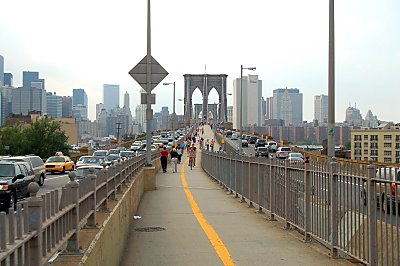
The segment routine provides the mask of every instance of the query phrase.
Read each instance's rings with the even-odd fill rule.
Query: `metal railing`
[[[17,209],[10,208],[8,214],[0,212],[0,265],[44,265],[54,253],[65,248],[67,252],[74,254],[80,253],[79,234],[82,228],[97,228],[96,212],[100,210],[107,210],[107,201],[115,199],[116,194],[128,183],[134,180],[137,173],[146,163],[145,155],[141,156],[134,157],[111,166],[95,174],[93,168],[86,178],[77,181],[74,171],[69,174],[70,180],[60,191],[55,190],[38,197],[39,186],[34,182],[29,185],[30,197],[17,205]],[[159,156],[158,150],[152,154],[153,160]]]
[[[400,222],[398,214],[400,207],[400,176],[398,168],[378,168],[372,165],[360,167],[361,165],[337,162],[312,162],[301,164],[290,164],[288,160],[281,160],[273,158],[257,158],[223,153],[202,151],[202,168],[229,191],[244,202],[258,207],[262,211],[269,215],[270,220],[281,220],[287,228],[295,228],[303,233],[305,241],[315,240],[330,249],[332,257],[343,256],[349,256],[363,263],[371,265],[400,265]]]

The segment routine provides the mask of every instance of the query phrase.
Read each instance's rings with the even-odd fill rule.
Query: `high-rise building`
[[[45,114],[47,111],[46,91],[44,90],[33,87],[20,87],[12,90],[12,113],[17,114],[28,115],[29,112],[34,111],[38,111],[42,114]]]
[[[0,86],[3,86],[5,84],[4,81],[4,58],[1,54],[0,57]]]
[[[99,113],[96,120],[97,124],[97,137],[104,137],[108,135],[106,135],[107,125],[107,113],[106,109],[102,108]]]
[[[161,108],[161,112],[162,118],[161,128],[162,130],[169,129],[170,129],[169,124],[169,111],[167,106],[165,106]]]
[[[266,119],[269,120],[273,119],[273,106],[272,108],[273,97],[267,97],[266,104]]]
[[[370,110],[368,110],[368,111],[363,122],[363,126],[374,128],[377,128],[379,125],[379,121],[376,115],[373,115],[372,111]]]
[[[273,91],[272,106],[272,119],[280,119],[284,120],[285,126],[293,125],[294,126],[302,124],[303,120],[303,97],[302,92],[301,94],[297,88],[286,89],[281,88]]]
[[[4,85],[10,87],[14,86],[13,85],[13,77],[12,73],[4,73]]]
[[[7,117],[11,112],[12,114],[12,97],[13,89],[10,87],[5,87],[0,86],[1,107],[1,111],[0,126],[4,125],[5,122]]]
[[[227,121],[228,123],[232,123],[233,119],[233,106],[228,106],[227,109]]]
[[[355,107],[351,107],[351,106],[346,109],[346,111],[345,118],[347,123],[350,125],[357,126],[361,126],[362,124],[362,118],[360,110]]]
[[[111,111],[109,110],[114,109],[119,108],[119,103],[120,99],[119,97],[120,93],[119,88],[120,90],[119,85],[108,84],[104,84],[103,87],[103,99],[104,107],[107,111]]]
[[[261,119],[261,123],[264,124],[265,118],[266,120],[267,106],[267,100],[262,97],[262,106]]]
[[[24,87],[28,88],[32,86],[32,82],[38,82],[39,80],[39,72],[23,71],[23,87]]]
[[[62,103],[63,99],[62,96],[58,96],[55,92],[53,93],[49,92],[46,94],[47,106],[47,115],[52,118],[62,118]]]
[[[62,117],[65,118],[71,118],[72,116],[72,97],[70,96],[66,96],[62,97]]]
[[[322,126],[326,126],[328,121],[328,96],[324,95],[316,95],[314,101],[314,120],[317,120],[319,125]]]
[[[240,128],[240,111],[242,111],[243,118],[242,121],[242,127],[250,125],[254,125],[261,126],[262,122],[262,81],[258,79],[258,75],[249,75],[243,77],[243,88],[242,93],[240,88],[241,82],[240,78],[235,79],[233,83],[233,127],[237,129]],[[241,104],[243,104],[243,108],[241,108]],[[241,96],[243,97],[241,100]]]
[[[135,110],[135,117],[136,121],[139,125],[141,128],[140,132],[145,132],[146,130],[147,121],[146,120],[146,112],[147,106],[144,104],[140,104],[139,106],[138,104]]]
[[[103,108],[104,110],[104,105],[103,103],[100,103],[96,104],[96,119],[97,121],[100,114],[102,111]]]
[[[130,108],[130,98],[128,93],[127,91],[124,95],[124,104],[123,108],[124,110],[124,114],[128,116],[128,122],[130,126],[132,123],[132,114]]]
[[[73,93],[72,104],[74,106],[82,105],[87,107],[88,105],[88,101],[86,92],[82,89],[81,88],[79,89],[73,89]]]

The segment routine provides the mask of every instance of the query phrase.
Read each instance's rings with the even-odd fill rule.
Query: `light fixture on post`
[[[173,85],[173,106],[172,123],[173,140],[173,145],[175,148],[175,141],[176,143],[175,136],[175,129],[174,127],[176,114],[175,113],[175,82],[171,82],[173,83],[163,83],[164,86],[171,85]]]
[[[243,127],[242,122],[243,124],[243,106],[242,108],[243,102],[243,86],[242,88],[243,82],[243,70],[245,69],[253,71],[256,70],[256,67],[243,67],[243,65],[241,65],[241,69],[240,84],[240,140],[242,140]],[[239,154],[242,155],[242,145],[243,144],[239,143]]]

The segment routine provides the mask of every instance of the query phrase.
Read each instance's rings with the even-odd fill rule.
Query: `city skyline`
[[[177,99],[183,98],[183,73],[204,73],[204,65],[207,64],[207,74],[228,73],[228,93],[232,92],[232,81],[239,77],[240,65],[257,67],[256,73],[263,82],[263,97],[271,97],[273,90],[284,87],[300,88],[304,96],[303,110],[304,120],[312,121],[314,115],[313,104],[315,95],[327,94],[328,26],[328,1],[284,1],[259,3],[252,0],[244,5],[239,1],[229,1],[192,3],[182,6],[175,0],[167,2],[152,0],[153,54],[159,63],[171,74],[165,78],[166,82],[176,81]],[[46,91],[69,96],[73,88],[84,88],[90,98],[89,109],[89,119],[95,119],[95,104],[102,102],[101,88],[103,84],[120,84],[121,92],[126,91],[131,95],[131,111],[139,104],[139,85],[128,75],[128,71],[144,56],[146,43],[146,2],[111,5],[98,3],[96,14],[91,14],[91,3],[84,3],[78,11],[72,3],[63,7],[66,12],[60,13],[52,1],[43,1],[39,3],[21,3],[11,1],[4,3],[4,9],[21,11],[22,19],[16,21],[12,19],[12,12],[5,12],[0,19],[0,39],[5,63],[4,72],[13,73],[15,86],[22,86],[22,71],[38,71],[46,81]],[[356,102],[363,116],[371,109],[381,120],[398,121],[396,114],[400,111],[395,98],[387,96],[396,93],[400,86],[400,78],[395,74],[400,65],[399,38],[399,31],[396,27],[400,21],[396,14],[400,4],[394,0],[381,1],[375,0],[356,0],[350,2],[336,1],[336,122],[344,121],[345,111],[349,102]],[[171,88],[158,86],[154,91],[157,95],[155,110],[160,110],[162,106],[172,106]],[[200,14],[208,11],[210,16],[224,19],[205,21]],[[26,30],[25,25],[29,19],[32,28],[40,28],[41,34]],[[249,38],[237,38],[237,30],[244,31]],[[209,28],[203,38],[198,39],[198,34],[205,27]],[[75,14],[77,19],[71,22],[64,14]],[[183,106],[177,101],[177,114],[183,113]],[[214,90],[210,96],[209,103],[216,102]],[[105,15],[113,17],[106,21],[100,19]],[[193,103],[201,103],[195,94]],[[226,14],[226,6],[229,2],[230,13]],[[232,97],[228,97],[228,105],[232,105]],[[94,26],[85,21],[97,21]],[[196,15],[189,11],[197,8]],[[213,42],[202,41],[211,39],[218,40]],[[104,31],[109,37],[104,40]],[[163,10],[170,10],[167,15]],[[285,14],[284,21],[280,15]],[[89,28],[92,34],[87,34]]]

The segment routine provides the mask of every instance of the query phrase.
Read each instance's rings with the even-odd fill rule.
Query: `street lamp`
[[[163,83],[164,86],[171,85],[173,85],[173,113],[172,124],[173,138],[173,143],[175,148],[175,131],[174,127],[175,119],[175,82],[172,83]]]
[[[240,140],[242,140],[242,136],[243,124],[242,126],[243,121],[242,116],[243,118],[243,107],[242,109],[243,101],[243,91],[242,87],[243,83],[243,70],[245,69],[254,71],[255,69],[256,71],[256,67],[243,67],[243,65],[241,65],[241,69],[240,86]],[[242,155],[242,145],[243,144],[239,143],[239,154]]]
[[[186,118],[184,115],[184,127],[185,131],[184,140],[186,140],[187,131],[186,124]],[[178,101],[182,101],[185,99],[178,99]]]

